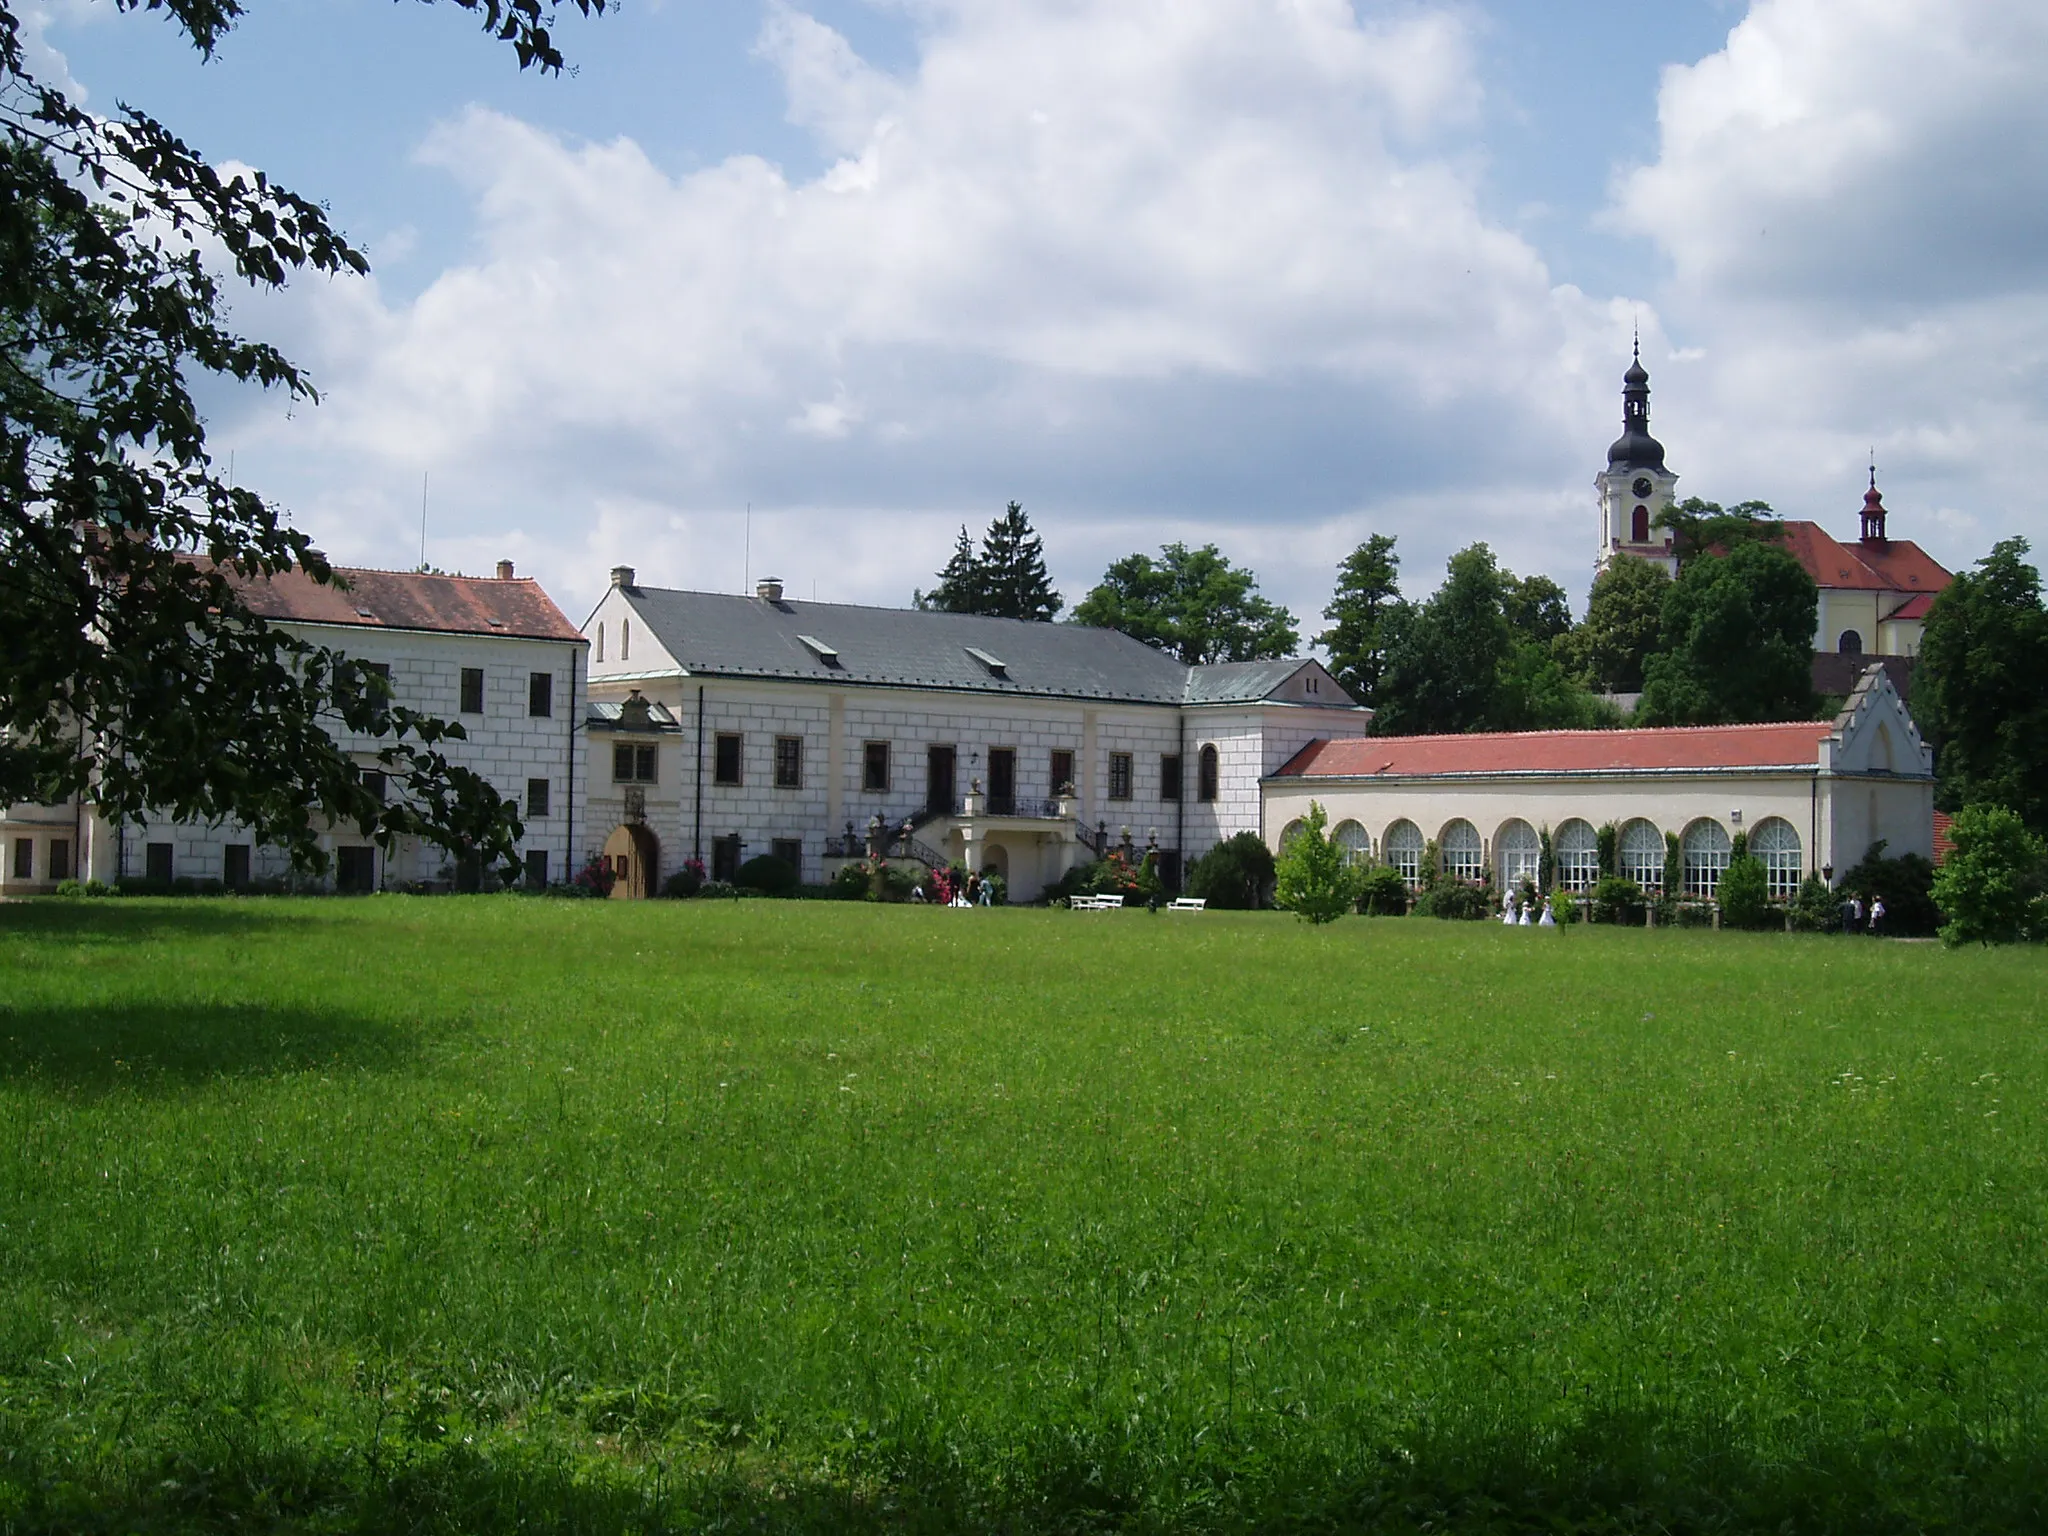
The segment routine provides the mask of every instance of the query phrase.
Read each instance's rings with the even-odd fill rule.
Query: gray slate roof
[[[633,587],[624,595],[656,640],[691,674],[929,688],[1002,695],[1056,697],[1154,704],[1253,702],[1265,697],[1305,663],[1295,660],[1189,667],[1168,654],[1115,631],[1076,625],[783,599],[775,602],[735,595]],[[823,655],[806,641],[815,641],[831,654]]]

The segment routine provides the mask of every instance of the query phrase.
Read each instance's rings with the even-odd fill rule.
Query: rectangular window
[[[145,877],[153,882],[168,883],[174,878],[174,864],[173,845],[168,842],[152,842],[145,846]]]
[[[336,889],[345,893],[366,894],[375,891],[375,849],[368,847],[343,847],[336,850]]]
[[[484,669],[466,667],[461,670],[461,686],[460,713],[479,714],[484,713]]]
[[[1133,795],[1133,757],[1129,752],[1112,752],[1109,756],[1109,771],[1108,798],[1113,801],[1130,800]]]
[[[723,786],[739,786],[742,782],[742,756],[743,736],[738,733],[720,733],[716,736],[714,756],[714,783]]]
[[[363,670],[370,678],[381,680],[383,686],[379,690],[373,682],[369,688],[369,695],[374,701],[373,708],[380,719],[386,714],[386,707],[393,696],[391,685],[391,668],[389,663],[363,663]]]
[[[550,813],[550,781],[545,778],[528,778],[526,789],[526,808],[525,813],[528,818],[546,818]]]
[[[1179,801],[1182,793],[1182,770],[1181,757],[1177,754],[1161,755],[1160,764],[1161,799],[1167,801]]]
[[[800,839],[772,839],[770,848],[771,854],[779,860],[787,864],[800,875],[802,871],[802,844]]]
[[[247,887],[251,878],[251,845],[244,843],[226,845],[224,852],[223,875],[224,884],[231,889],[242,889]]]
[[[74,873],[71,864],[71,845],[68,839],[53,839],[50,844],[48,878],[53,881],[60,881],[72,878]]]
[[[13,878],[20,880],[28,880],[33,878],[34,861],[34,839],[26,837],[21,837],[14,840],[12,870]]]
[[[552,718],[553,685],[554,679],[552,672],[531,672],[529,679],[529,716],[535,718]]]
[[[774,783],[777,788],[795,789],[802,787],[802,757],[803,739],[798,736],[777,736],[775,740],[774,759]]]
[[[863,790],[869,792],[887,792],[890,787],[890,744],[885,741],[869,741],[864,745],[863,768]]]
[[[613,775],[615,783],[655,783],[658,775],[658,750],[656,746],[620,742],[614,746],[614,762]]]
[[[711,873],[714,880],[731,882],[740,866],[743,843],[737,833],[713,839],[713,852]]]
[[[381,805],[387,802],[388,780],[385,772],[378,770],[368,770],[363,773],[363,781],[373,799]]]
[[[1050,783],[1052,795],[1056,797],[1071,790],[1075,783],[1075,754],[1070,750],[1053,750],[1050,754]]]
[[[549,882],[549,858],[547,850],[528,850],[524,857],[524,883],[529,889],[544,890]]]

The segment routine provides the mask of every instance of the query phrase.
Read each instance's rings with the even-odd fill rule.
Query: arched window
[[[1877,727],[1876,741],[1873,753],[1872,766],[1878,771],[1885,773],[1895,772],[1895,760],[1891,735],[1886,723],[1880,722]]]
[[[1456,879],[1476,883],[1483,879],[1485,862],[1483,844],[1477,830],[1469,821],[1458,819],[1446,825],[1440,838],[1439,846],[1445,872]]]
[[[1218,797],[1218,749],[1212,744],[1205,744],[1200,750],[1198,761],[1198,799],[1207,802],[1214,802]]]
[[[604,626],[600,623],[597,629],[594,660],[600,662],[605,661],[605,641]]]
[[[1498,831],[1495,842],[1495,858],[1501,890],[1517,887],[1525,880],[1533,882],[1539,878],[1541,845],[1537,832],[1525,820],[1515,819],[1507,822]]]
[[[1802,847],[1798,833],[1786,820],[1773,817],[1761,822],[1749,837],[1749,851],[1766,867],[1769,893],[1773,900],[1788,900],[1795,896],[1803,876]]]
[[[1412,889],[1420,885],[1421,863],[1425,848],[1425,840],[1419,828],[1412,821],[1402,820],[1391,825],[1385,834],[1383,844],[1386,862],[1399,872],[1405,883]]]
[[[1688,827],[1682,837],[1681,848],[1684,895],[1711,900],[1715,896],[1721,876],[1730,861],[1731,843],[1728,834],[1717,822],[1701,819]]]
[[[1622,829],[1618,840],[1617,853],[1618,873],[1648,891],[1661,891],[1666,847],[1663,836],[1655,825],[1646,820],[1637,819],[1629,822]]]
[[[1555,880],[1559,889],[1576,892],[1590,889],[1598,879],[1598,844],[1595,829],[1583,819],[1572,819],[1561,825],[1554,837]]]
[[[630,621],[622,620],[620,635],[619,658],[622,662],[630,658]]]
[[[1639,544],[1649,543],[1650,538],[1650,516],[1648,508],[1643,505],[1637,505],[1632,513],[1631,532],[1632,542]]]
[[[1338,825],[1332,838],[1346,867],[1359,868],[1370,861],[1370,842],[1362,826],[1354,820],[1346,820]]]
[[[1854,629],[1847,629],[1841,633],[1838,644],[1838,653],[1846,655],[1857,655],[1863,652],[1863,642],[1859,632]]]
[[[1280,834],[1279,849],[1284,852],[1293,842],[1299,838],[1305,829],[1305,823],[1299,817],[1287,823]]]

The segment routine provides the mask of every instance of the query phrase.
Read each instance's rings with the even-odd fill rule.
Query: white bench
[[[1205,910],[1206,898],[1179,897],[1166,904],[1166,910],[1172,912],[1200,912]]]
[[[1121,909],[1124,904],[1124,897],[1120,894],[1078,894],[1069,899],[1070,910],[1102,910]]]

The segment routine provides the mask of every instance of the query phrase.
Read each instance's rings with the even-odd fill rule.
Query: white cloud
[[[386,304],[375,284],[331,284],[251,308],[315,367],[328,401],[308,419],[237,432],[278,489],[329,542],[415,551],[417,474],[431,465],[450,549],[528,551],[567,599],[589,596],[616,560],[663,584],[737,584],[736,509],[754,503],[757,533],[823,560],[822,596],[900,601],[943,560],[958,521],[979,527],[1014,495],[1031,507],[1072,595],[1112,556],[1174,537],[1215,539],[1305,616],[1321,605],[1341,543],[1371,525],[1403,532],[1409,567],[1426,586],[1451,548],[1484,536],[1523,564],[1583,580],[1592,559],[1590,491],[1638,303],[1597,300],[1554,282],[1529,244],[1478,210],[1477,77],[1461,11],[1331,0],[934,0],[919,7],[916,65],[897,76],[875,69],[819,21],[784,3],[770,7],[757,47],[780,70],[790,113],[836,160],[810,181],[750,155],[672,176],[634,142],[572,143],[481,109],[452,118],[421,148],[474,206],[474,253],[404,305]]]
[[[1993,536],[2041,530],[2035,466],[2048,448],[2048,273],[2040,263],[2048,217],[2048,10],[2025,0],[1758,0],[1718,54],[1666,73],[1660,98],[1660,156],[1617,180],[1612,222],[1658,241],[1672,264],[1665,314],[1699,354],[1658,375],[1691,431],[1662,433],[1690,488],[1726,501],[1753,494],[1852,532],[1866,455],[1874,444],[1896,533],[1919,538],[1954,565],[1976,557]]]

